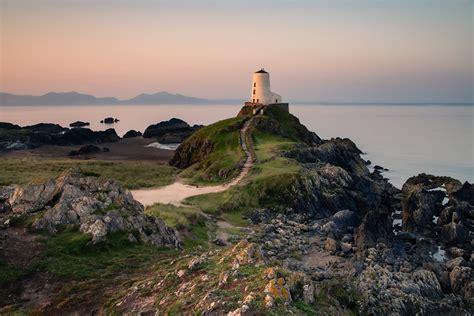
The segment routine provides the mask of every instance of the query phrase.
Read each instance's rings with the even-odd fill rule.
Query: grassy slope
[[[11,158],[0,158],[0,186],[12,184],[17,184],[21,185],[30,182],[41,182],[58,176],[64,171],[73,167],[77,167],[85,173],[93,175],[98,175],[117,180],[125,187],[129,189],[134,189],[148,187],[156,187],[166,185],[173,182],[177,172],[175,168],[165,165],[158,164],[150,162],[116,161],[86,160],[34,158],[30,157],[25,159]]]
[[[297,163],[290,159],[282,157],[281,153],[301,141],[300,136],[301,126],[289,114],[276,110],[263,117],[267,120],[277,120],[285,136],[280,136],[258,128],[254,128],[252,135],[256,160],[253,168],[247,179],[247,184],[243,186],[236,186],[227,191],[192,197],[187,199],[186,203],[207,213],[220,215],[224,219],[236,225],[243,226],[247,223],[243,218],[245,212],[252,208],[267,207],[279,207],[282,203],[281,193],[292,183],[299,173],[300,169]]]
[[[239,128],[240,124],[244,118],[238,117],[220,121],[200,129],[182,144],[183,147],[188,143],[204,142],[204,140],[208,140],[213,144],[213,148],[212,152],[198,163],[188,168],[181,173],[181,177],[185,179],[190,183],[199,184],[205,184],[222,183],[238,174],[240,166],[244,159],[244,154],[239,145]],[[226,170],[227,174],[224,178],[218,175],[221,170]]]

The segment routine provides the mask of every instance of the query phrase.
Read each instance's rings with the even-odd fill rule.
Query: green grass
[[[248,226],[248,221],[244,218],[249,210],[264,207],[268,207],[279,208],[288,201],[284,201],[285,191],[296,179],[298,173],[286,173],[275,174],[270,176],[253,176],[251,181],[244,186],[236,186],[224,192],[207,194],[198,196],[189,197],[183,202],[190,206],[196,207],[206,213],[216,215],[233,224],[239,226]]]
[[[266,133],[256,130],[252,134],[252,139],[254,146],[254,150],[258,161],[264,161],[273,158],[281,152],[288,149],[292,146],[297,143],[293,140],[279,136]]]
[[[47,236],[44,241],[47,247],[47,252],[41,261],[37,263],[37,269],[46,271],[60,278],[71,279],[103,278],[112,277],[118,273],[122,273],[147,267],[151,262],[155,262],[165,256],[176,252],[176,250],[166,248],[160,249],[139,242],[135,243],[130,242],[127,238],[128,233],[120,232],[113,233],[108,235],[108,242],[95,245],[91,245],[91,234],[81,234],[76,227],[67,227],[64,231],[54,236]]]
[[[208,233],[206,225],[203,220],[200,222],[193,224],[191,224],[188,228],[190,235],[186,237],[183,241],[184,249],[194,249],[199,246],[203,247],[207,247],[208,239]]]
[[[170,204],[162,204],[158,203],[146,208],[145,213],[154,216],[161,218],[168,226],[174,227],[179,229],[189,227],[191,223],[196,223],[201,220],[201,216],[199,210],[195,207],[180,207]]]
[[[188,168],[181,173],[181,177],[186,178],[189,183],[200,184],[205,184],[222,183],[238,174],[239,170],[239,165],[244,159],[244,154],[239,144],[239,128],[242,121],[246,118],[236,117],[220,121],[205,127],[199,130],[195,133],[182,144],[183,148],[190,144],[207,144],[202,147],[212,146],[212,151],[205,157],[196,164]]]
[[[177,206],[170,204],[160,204],[158,203],[146,208],[145,212],[149,215],[161,218],[167,225],[180,230],[183,238],[183,244],[185,249],[192,249],[198,246],[206,247],[208,240],[208,231],[204,218],[197,207],[193,206]]]
[[[26,158],[0,158],[0,186],[5,185],[16,184],[21,185],[32,182],[42,182],[48,179],[56,177],[66,170],[76,167],[87,175],[100,176],[115,179],[126,188],[133,189],[164,186],[173,182],[177,172],[175,168],[165,165],[149,162],[121,161],[83,160],[37,158],[30,157]]]
[[[274,135],[257,130],[253,130],[252,137],[256,158],[255,164],[248,176],[248,183],[244,186],[236,186],[224,192],[214,193],[191,197],[185,200],[185,204],[199,209],[205,213],[219,216],[223,219],[237,226],[248,226],[248,221],[244,218],[248,210],[254,208],[278,206],[283,203],[282,198],[282,193],[296,178],[300,172],[300,168],[298,164],[292,160],[281,156],[282,151],[286,150],[297,143],[294,140]]]
[[[25,272],[20,269],[17,267],[0,261],[0,286],[5,286],[16,281],[19,278],[24,275]]]

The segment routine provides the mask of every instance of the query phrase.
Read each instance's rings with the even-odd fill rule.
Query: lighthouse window
[[[256,90],[253,90],[253,94],[255,95]]]
[[[253,86],[256,87],[256,83],[255,81]]]
[[[278,103],[278,99],[275,99],[275,103]]]

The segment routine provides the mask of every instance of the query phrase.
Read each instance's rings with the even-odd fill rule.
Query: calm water
[[[363,152],[368,154],[364,157],[391,170],[384,174],[399,188],[408,177],[424,172],[440,175],[448,175],[463,181],[474,182],[474,146],[473,142],[474,128],[474,106],[377,106],[346,105],[334,106],[304,105],[290,105],[290,111],[298,117],[303,124],[323,138],[340,137],[347,137],[353,140]],[[0,107],[0,121],[12,122],[23,126],[42,122],[57,123],[66,127],[75,120],[89,121],[92,129],[97,130],[114,127],[120,136],[130,129],[142,131],[149,125],[175,117],[180,118],[191,124],[209,124],[218,120],[234,116],[242,106],[218,105],[156,105],[113,105],[109,106],[42,106]],[[100,124],[100,120],[109,116],[120,118],[120,123],[112,125]]]

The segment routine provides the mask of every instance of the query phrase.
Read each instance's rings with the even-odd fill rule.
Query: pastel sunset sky
[[[271,73],[272,89],[288,100],[380,102],[474,102],[473,29],[474,1],[468,0],[348,0],[304,1],[252,0],[188,1],[62,0],[0,0],[0,91],[13,93],[38,95],[53,91],[76,91],[101,96],[132,97],[140,93],[170,92],[209,98],[247,98],[250,92],[251,73],[263,67]]]

